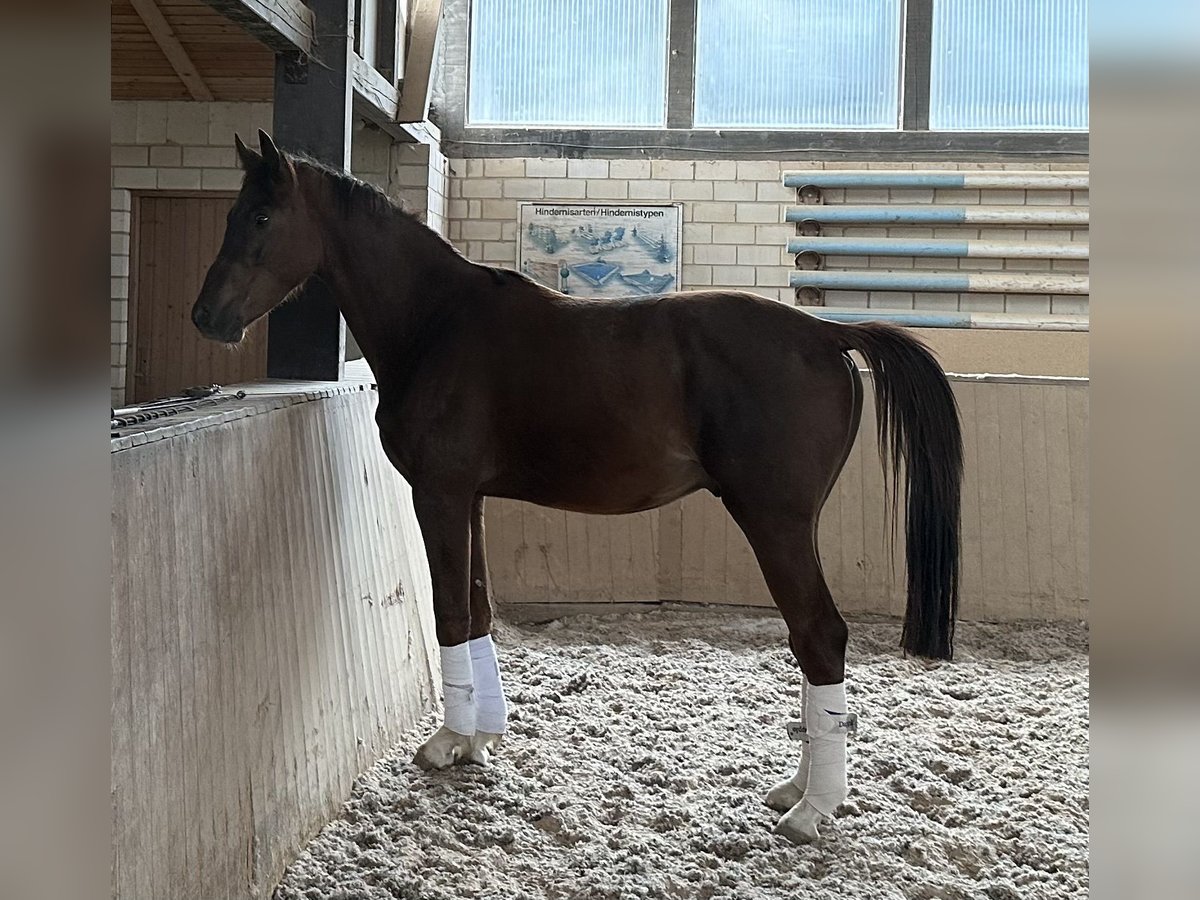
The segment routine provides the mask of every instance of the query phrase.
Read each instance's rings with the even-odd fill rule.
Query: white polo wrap
[[[830,816],[847,795],[846,754],[846,737],[848,732],[854,729],[854,717],[848,714],[844,682],[832,685],[807,685],[805,701],[805,719],[808,737],[801,765],[808,764],[807,780],[804,799],[823,815]]]
[[[440,648],[444,702],[444,723],[447,729],[459,734],[469,736],[475,734],[477,718],[472,663],[469,641],[453,646]]]
[[[504,734],[506,729],[507,708],[494,644],[490,634],[469,641],[477,717],[477,731],[494,734]]]
[[[808,782],[809,770],[811,760],[808,741],[806,719],[807,713],[806,709],[809,686],[806,678],[801,674],[801,719],[794,735],[792,726],[797,723],[789,723],[788,729],[789,737],[801,741],[801,758],[797,770],[790,780],[795,787],[801,791],[805,790]]]

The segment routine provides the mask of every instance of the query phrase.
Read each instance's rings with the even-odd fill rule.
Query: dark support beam
[[[297,51],[315,56],[315,1],[310,7],[300,0],[201,0],[207,5],[231,20],[240,24],[250,33],[275,52],[295,57]]]
[[[695,61],[695,39],[697,16],[697,0],[671,0],[669,26],[669,49],[667,79],[667,127],[674,129],[687,129],[692,127]]]
[[[404,59],[404,73],[397,118],[401,122],[420,122],[427,119],[434,62],[436,56],[438,35],[442,9],[442,0],[412,0],[409,24],[409,39]]]
[[[320,62],[276,56],[273,138],[282,149],[302,153],[343,170],[350,167],[354,51],[352,22],[353,0],[309,0],[320,25]],[[269,377],[316,380],[339,380],[343,371],[347,328],[326,284],[312,278],[304,286],[299,297],[274,311],[270,316],[268,346],[268,373]]]
[[[905,7],[903,91],[902,96],[902,128],[907,131],[927,131],[929,126],[929,90],[931,63],[931,40],[933,9],[933,0],[907,0]]]
[[[131,0],[132,5],[177,75],[187,88],[193,100],[205,102],[212,101],[214,97],[194,63],[160,10],[155,0]]]

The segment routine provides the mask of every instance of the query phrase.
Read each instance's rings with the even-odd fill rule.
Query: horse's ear
[[[247,147],[242,141],[239,135],[235,134],[235,147],[243,170],[247,172],[251,172],[259,168],[263,162],[263,158],[257,153]]]
[[[280,152],[269,135],[264,131],[260,129],[258,133],[262,157],[267,171],[274,181],[282,181],[287,173],[287,166]]]

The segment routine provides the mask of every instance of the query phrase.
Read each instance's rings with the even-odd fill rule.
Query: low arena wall
[[[952,376],[953,386],[962,416],[965,450],[962,520],[962,618],[982,621],[1088,619],[1088,379],[1006,376]],[[494,499],[487,502],[487,545],[492,583],[500,603],[611,603],[663,601],[773,606],[750,547],[718,499],[703,491],[657,510],[626,516],[587,516]],[[868,393],[858,440],[825,508],[819,538],[823,568],[835,599],[845,613],[902,615],[904,606],[903,518],[899,523],[893,565],[869,378],[864,378]]]
[[[349,796],[354,778],[377,759],[433,705],[436,652],[428,571],[408,487],[391,468],[379,446],[373,419],[376,394],[363,386],[325,388],[307,393],[261,394],[131,432],[118,431],[113,439],[112,732],[113,896],[128,900],[197,897],[268,897],[285,866]]]

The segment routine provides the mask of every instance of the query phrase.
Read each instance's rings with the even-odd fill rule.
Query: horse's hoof
[[[469,761],[484,766],[488,765],[491,757],[499,747],[502,741],[503,735],[494,733],[482,732],[476,732],[471,741],[469,756]]]
[[[775,832],[798,844],[807,844],[817,841],[819,837],[818,824],[824,816],[808,802],[801,801],[781,818],[776,827]]]
[[[443,725],[418,750],[413,760],[415,764],[426,770],[446,768],[469,756],[472,746],[472,737],[454,732]]]
[[[780,782],[770,789],[765,798],[765,804],[771,809],[785,813],[791,810],[803,799],[804,787],[797,787],[791,778]]]

